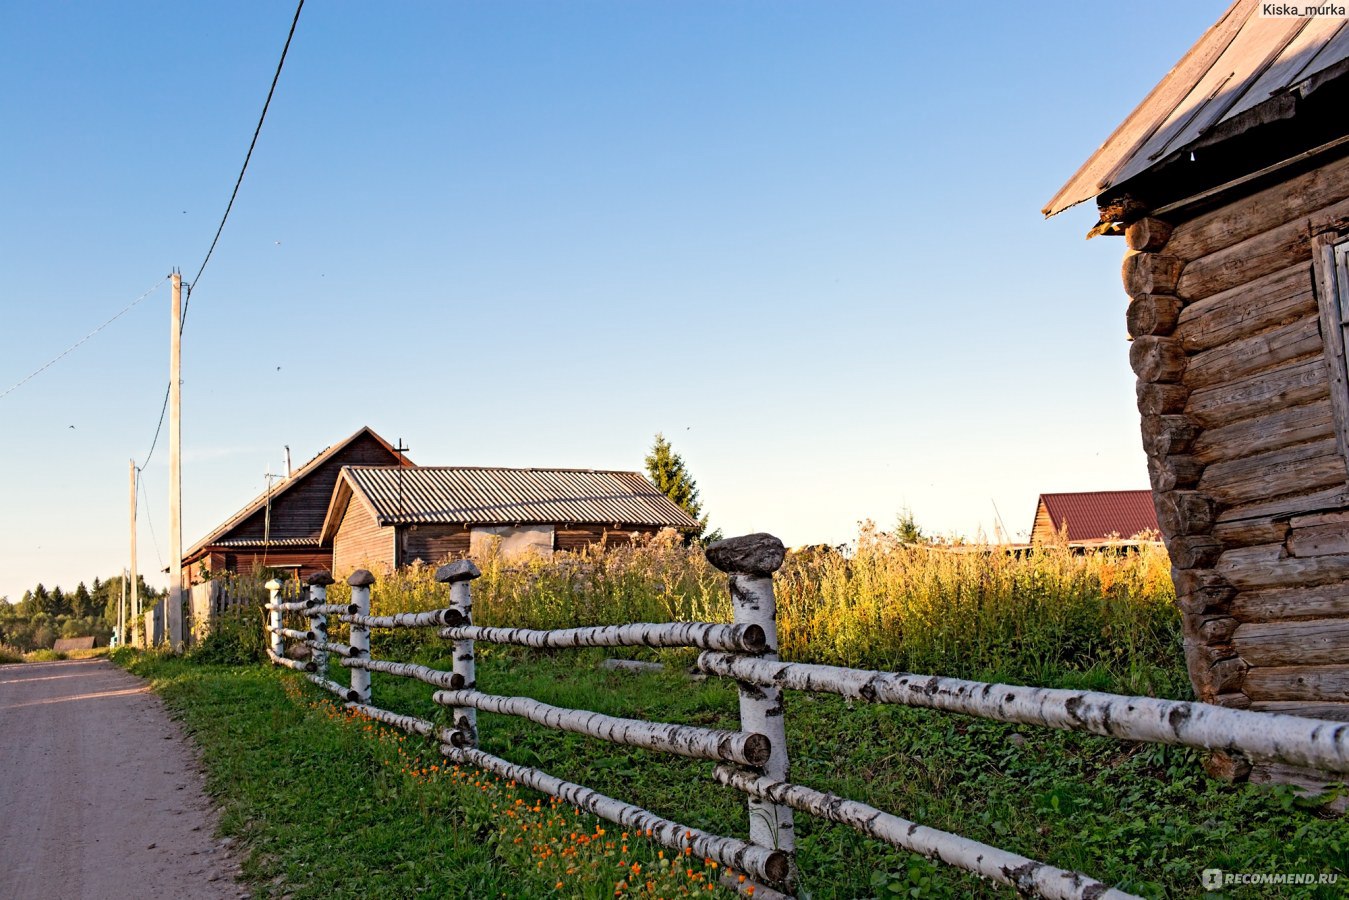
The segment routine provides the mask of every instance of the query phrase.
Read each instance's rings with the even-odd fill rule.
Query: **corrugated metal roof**
[[[1198,147],[1221,134],[1230,136],[1266,120],[1292,115],[1292,106],[1285,101],[1311,93],[1330,70],[1349,59],[1349,20],[1328,16],[1309,18],[1282,18],[1261,16],[1259,0],[1237,0],[1216,24],[1210,28],[1046,206],[1042,212],[1049,217]]]
[[[1101,541],[1111,537],[1128,538],[1145,531],[1160,531],[1150,490],[1134,490],[1044,494],[1040,494],[1040,502],[1044,504],[1055,528],[1061,530],[1066,524],[1069,542]]]
[[[227,548],[252,548],[279,547],[319,547],[321,544],[318,538],[280,538],[265,541],[261,539],[233,539],[217,540],[209,546]]]
[[[401,490],[398,467],[344,467],[342,477],[368,503],[381,525],[474,523],[481,524],[549,523],[650,525],[692,529],[698,524],[638,472],[562,469],[459,467],[418,467],[402,469]]]

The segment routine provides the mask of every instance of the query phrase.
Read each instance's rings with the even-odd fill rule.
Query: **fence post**
[[[326,588],[335,581],[329,572],[321,571],[310,576],[307,580],[309,588],[309,600],[312,605],[326,605]],[[321,612],[310,616],[310,628],[313,632],[318,643],[326,643],[328,639],[327,627],[328,615]],[[316,648],[313,653],[313,660],[316,666],[316,672],[319,677],[326,680],[328,676],[328,652]]]
[[[351,601],[356,609],[356,616],[370,616],[370,586],[375,583],[375,578],[368,570],[358,569],[346,581],[351,587]],[[350,672],[350,688],[357,693],[357,702],[367,704],[371,702],[370,671],[352,668]],[[350,629],[350,645],[353,651],[364,651],[358,655],[369,658],[370,638],[368,626],[352,622]]]
[[[785,560],[785,547],[778,538],[763,532],[716,542],[707,548],[706,557],[713,566],[728,574],[735,624],[760,625],[766,637],[766,649],[758,658],[778,661],[778,639],[776,625],[776,607],[772,576]],[[762,774],[775,781],[786,782],[789,774],[782,689],[775,687],[761,687],[739,681],[741,731],[764,734],[771,743],[770,757],[762,768]],[[748,801],[750,842],[793,855],[795,849],[793,815],[791,808],[752,797]],[[787,887],[796,878],[793,864]]]
[[[275,579],[271,579],[264,584],[269,593],[269,605],[274,608],[269,609],[269,620],[271,628],[269,636],[271,651],[278,657],[283,657],[285,652],[284,639],[279,630],[282,626],[282,612],[275,607],[281,602],[280,593],[283,584]]]
[[[440,566],[435,575],[436,582],[449,584],[451,606],[462,614],[464,625],[472,625],[472,600],[470,582],[481,576],[481,572],[471,560],[462,559]],[[463,677],[462,690],[476,690],[476,679],[474,649],[474,640],[463,640],[453,642],[453,673]],[[451,714],[454,728],[462,734],[465,747],[477,747],[476,710],[470,707],[452,708]]]

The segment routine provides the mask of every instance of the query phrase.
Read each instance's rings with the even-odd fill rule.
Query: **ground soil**
[[[12,900],[31,898],[186,898],[208,900],[248,896],[226,842],[215,836],[216,814],[203,789],[203,781],[194,750],[145,683],[102,659],[0,666],[0,897]]]

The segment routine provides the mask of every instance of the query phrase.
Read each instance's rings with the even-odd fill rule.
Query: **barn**
[[[255,498],[185,552],[182,564],[187,585],[203,581],[203,570],[210,573],[231,572],[245,574],[257,567],[286,570],[301,578],[332,567],[332,547],[321,544],[320,535],[330,498],[342,467],[350,465],[408,466],[412,464],[371,428],[365,426],[343,440],[324,449],[294,473]]]
[[[1065,535],[1068,546],[1083,549],[1136,544],[1138,538],[1155,540],[1158,525],[1150,491],[1144,490],[1104,491],[1040,494],[1030,537],[1031,545],[1056,543]]]
[[[1255,0],[1239,0],[1211,27],[1047,205],[1046,216],[1093,198],[1101,214],[1093,234],[1124,236],[1129,358],[1137,378],[1137,401],[1157,518],[1171,556],[1192,683],[1201,699],[1221,705],[1349,720],[1349,382],[1345,354],[1345,313],[1349,290],[1349,19],[1266,17]],[[1255,768],[1252,780],[1296,780],[1298,773]]]
[[[321,543],[331,547],[333,572],[345,572],[358,567],[392,569],[420,560],[427,563],[485,551],[490,547],[505,555],[529,552],[545,555],[594,545],[609,546],[668,528],[690,531],[699,524],[638,472],[573,469],[418,466],[414,468],[344,466],[334,488],[320,536]]]

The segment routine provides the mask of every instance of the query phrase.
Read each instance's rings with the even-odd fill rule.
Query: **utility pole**
[[[132,624],[132,634],[135,635],[141,622],[141,615],[138,585],[137,556],[137,471],[134,458],[130,462],[130,499],[129,512],[130,534],[130,577]],[[140,646],[141,642],[137,640],[135,645]]]
[[[171,575],[165,623],[167,640],[174,653],[183,650],[182,555],[181,504],[181,347],[182,313],[181,297],[182,283],[181,274],[176,271],[171,276],[172,289],[169,434]]]

